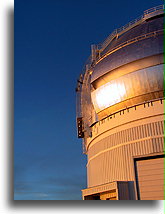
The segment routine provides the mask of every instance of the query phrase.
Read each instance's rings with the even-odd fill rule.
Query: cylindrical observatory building
[[[84,200],[157,200],[164,199],[164,121],[164,80],[163,71],[164,67],[163,50],[163,38],[164,6],[160,6],[144,11],[142,16],[120,28],[113,31],[103,43],[91,46],[91,54],[86,63],[78,81],[76,90],[77,98],[77,123],[78,137],[83,139],[83,148],[84,152],[87,156],[87,188],[82,190],[82,196]]]

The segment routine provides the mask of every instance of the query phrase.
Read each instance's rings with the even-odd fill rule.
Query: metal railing
[[[112,53],[113,53],[118,50],[124,47],[133,43],[141,40],[144,39],[155,36],[156,35],[163,34],[164,30],[162,30],[164,29],[152,32],[138,36],[132,39],[128,40],[127,41],[120,44],[121,45],[115,46],[115,47],[108,50],[108,52],[107,52],[102,55],[101,55],[100,59],[97,60],[96,64],[98,63],[106,57]]]
[[[119,28],[114,30],[107,38],[103,43],[99,45],[101,48],[101,50],[104,50],[115,37],[120,34],[120,35],[126,31],[127,30],[131,28],[135,25],[140,24],[138,23],[142,21],[144,16],[143,15],[141,16],[125,25]]]
[[[142,15],[134,20],[133,20],[127,24],[119,28],[114,30],[107,38],[102,44],[99,44],[99,48],[100,46],[102,50],[106,48],[111,41],[118,35],[120,34],[120,35],[129,29],[135,26],[136,25],[137,25],[141,22],[142,22],[145,16],[146,15],[147,15],[160,10],[164,10],[164,5],[160,5],[155,7],[154,7],[144,11],[143,15]]]
[[[143,14],[145,15],[155,12],[159,10],[164,10],[165,9],[164,5],[160,5],[155,7],[154,7],[147,10],[145,10]]]

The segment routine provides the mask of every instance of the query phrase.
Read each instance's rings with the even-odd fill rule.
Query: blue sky
[[[84,63],[90,54],[90,45],[100,43],[116,28],[118,28],[141,15],[143,11],[152,7],[163,4],[161,0],[151,0],[135,1],[127,0],[123,1],[87,0],[82,1],[70,0],[15,0],[14,23],[14,44],[15,48],[14,52],[15,56],[14,63],[14,131],[14,200],[81,200],[81,189],[86,188],[86,155],[82,154],[82,149],[81,140],[77,138],[76,132],[75,93],[76,81],[80,73]]]

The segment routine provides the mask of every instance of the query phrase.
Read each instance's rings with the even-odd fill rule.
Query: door
[[[136,182],[137,186],[138,198],[140,200],[164,200],[164,157],[162,156],[153,156],[155,157],[150,157],[141,159],[137,159],[135,162],[135,166]]]

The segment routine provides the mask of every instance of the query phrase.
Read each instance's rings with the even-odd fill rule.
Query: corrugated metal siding
[[[155,158],[157,159],[140,160],[136,162],[137,172],[137,179],[139,188],[140,198],[142,200],[163,200],[164,198],[164,159],[162,158]]]
[[[102,184],[119,180],[131,181],[135,180],[134,179],[133,156],[146,155],[150,154],[155,153],[163,152],[164,145],[163,128],[163,121],[159,121],[150,123],[134,127],[124,130],[122,130],[107,137],[97,142],[89,147],[88,154],[88,162],[87,166],[88,170],[88,187],[100,185]]]
[[[163,135],[163,121],[157,121],[159,122],[150,123],[134,127],[124,130],[117,132],[99,141],[91,146],[88,151],[88,159],[89,159],[96,154],[108,148],[127,142],[141,139],[153,136]]]

